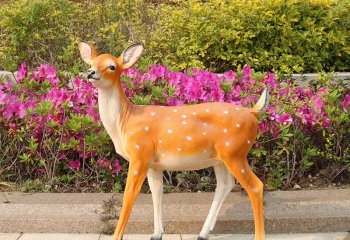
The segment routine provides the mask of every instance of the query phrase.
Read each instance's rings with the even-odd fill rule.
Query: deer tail
[[[250,112],[254,114],[263,113],[265,112],[268,107],[269,101],[269,87],[265,88],[260,98],[256,104],[251,108]]]

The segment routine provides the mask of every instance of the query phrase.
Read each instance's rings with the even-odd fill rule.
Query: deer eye
[[[114,71],[116,67],[112,65],[108,67],[110,70]]]

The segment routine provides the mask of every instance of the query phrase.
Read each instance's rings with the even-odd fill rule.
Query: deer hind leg
[[[199,235],[198,240],[204,240],[208,239],[209,233],[209,232],[213,230],[216,222],[216,220],[223,203],[225,200],[227,196],[231,191],[234,185],[234,180],[231,174],[227,169],[224,164],[219,163],[221,164],[214,166],[215,176],[216,174],[217,185],[215,194],[209,213],[207,218]]]
[[[253,172],[247,162],[246,158],[236,158],[234,159],[229,159],[224,162],[228,169],[232,174],[240,183],[247,192],[251,202],[253,208],[255,227],[255,240],[265,240],[264,222],[263,209],[263,185],[259,178]]]
[[[149,185],[152,193],[152,197],[154,210],[154,233],[152,237],[151,236],[151,240],[161,240],[162,238],[162,234],[164,231],[162,215],[162,207],[163,185],[163,171],[153,169],[149,168],[147,176]]]
[[[124,193],[123,202],[120,216],[118,222],[117,227],[113,236],[113,240],[121,240],[128,220],[133,206],[140,191],[145,178],[147,173],[148,167],[140,161],[136,161],[134,162],[130,162],[128,172],[127,181]]]

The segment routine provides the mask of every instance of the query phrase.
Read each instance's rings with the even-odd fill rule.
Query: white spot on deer
[[[242,167],[241,172],[244,173],[245,173],[245,171]]]
[[[165,153],[162,153],[161,156],[164,157],[166,156]]]
[[[191,113],[194,115],[197,115],[197,113],[195,112]]]
[[[140,149],[140,147],[137,143],[135,146],[136,149]]]
[[[186,139],[190,141],[192,140],[192,137],[191,136],[187,136]]]
[[[167,120],[170,120],[172,118],[168,117],[167,116]]]
[[[136,169],[133,173],[135,174],[133,175],[137,175],[138,173],[138,171]]]
[[[224,114],[228,114],[230,112],[228,111],[224,111]]]
[[[223,132],[226,133],[229,131],[226,129],[224,129]]]
[[[204,126],[207,126],[207,123],[203,123]]]
[[[145,127],[145,131],[149,131],[150,128],[147,126]]]
[[[188,123],[185,121],[183,121],[182,124],[185,125]]]
[[[249,144],[252,142],[248,139],[247,142]]]
[[[188,117],[186,115],[182,115],[182,118],[186,119]]]
[[[150,114],[151,116],[155,116],[157,114],[155,112],[151,112]]]
[[[256,193],[258,193],[260,191],[256,188],[252,188],[252,191]]]
[[[239,122],[238,124],[237,122],[236,127],[239,128],[240,126]]]
[[[132,131],[131,130],[130,135],[133,135],[135,133]]]
[[[174,109],[173,112],[177,112],[177,109]]]
[[[161,144],[162,142],[162,140],[160,138],[158,142]]]
[[[207,133],[206,132],[202,132],[203,135],[207,135]]]
[[[171,128],[170,130],[169,128],[168,133],[171,134],[172,132]]]
[[[239,110],[238,106],[237,108],[236,106],[235,110]]]
[[[177,148],[177,151],[181,151],[182,149],[181,148]]]
[[[225,142],[226,147],[227,146],[230,146],[230,142]]]
[[[211,111],[208,109],[204,110],[209,113]]]

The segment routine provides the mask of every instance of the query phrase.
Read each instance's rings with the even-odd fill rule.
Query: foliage
[[[309,173],[319,173],[330,181],[349,181],[350,161],[350,89],[341,82],[337,82],[329,76],[324,75],[307,87],[302,87],[291,81],[278,81],[276,75],[272,73],[255,72],[248,66],[237,72],[228,71],[221,75],[198,69],[182,72],[175,72],[162,65],[148,66],[147,72],[128,68],[122,75],[122,84],[127,95],[135,104],[152,104],[169,106],[210,102],[226,102],[250,108],[257,100],[266,86],[270,87],[270,105],[265,115],[260,117],[260,132],[249,157],[252,166],[269,188],[277,189],[286,187]],[[37,68],[35,72],[29,74],[23,63],[18,72],[17,84],[2,82],[0,86],[0,140],[1,146],[0,157],[1,181],[13,181],[22,182],[28,179],[39,179],[53,187],[47,188],[53,191],[61,185],[85,186],[92,182],[97,182],[96,191],[122,190],[126,173],[125,161],[123,170],[114,152],[114,147],[100,123],[97,108],[96,89],[88,82],[59,73],[50,65],[43,65]],[[197,172],[176,174],[169,172],[165,176],[169,190],[169,184],[185,189],[205,191],[212,189],[213,175],[211,170]],[[28,186],[39,186],[40,184],[29,182]]]
[[[57,66],[69,66],[75,73],[82,62],[76,60],[79,59],[77,45],[79,41],[84,41],[91,42],[97,45],[100,50],[109,52],[113,54],[121,52],[124,46],[130,42],[143,40],[148,38],[148,34],[152,29],[152,14],[148,10],[150,7],[140,0],[114,1],[116,0],[86,1],[52,0],[23,0],[17,1],[11,0],[0,8],[0,38],[2,39],[0,43],[0,69],[13,70],[23,61],[30,61],[32,67],[42,64],[49,64]]]
[[[240,66],[249,65],[259,71],[276,70],[284,72],[317,72],[322,70],[329,71],[335,70],[340,71],[349,69],[350,58],[349,37],[350,4],[349,0],[341,1],[304,1],[300,0],[286,1],[282,0],[276,1],[265,0],[257,1],[234,1],[230,0],[220,1],[205,1],[201,2],[193,0],[177,5],[167,5],[160,9],[160,15],[155,34],[152,35],[150,53],[156,59],[161,59],[164,64],[179,69],[198,67],[221,72]]]
[[[113,184],[113,177],[119,174],[121,167],[115,154],[111,151],[112,147],[107,134],[101,126],[96,104],[97,100],[97,91],[84,81],[57,73],[51,65],[42,65],[36,68],[36,72],[27,73],[26,65],[22,64],[18,72],[17,84],[5,82],[0,83],[0,116],[1,129],[0,142],[1,146],[0,157],[0,169],[2,169],[2,178],[10,181],[21,182],[27,179],[34,179],[38,178],[53,185],[61,184],[72,185],[76,184],[87,185],[93,180],[102,186],[106,184],[109,189]],[[35,182],[28,182],[27,186],[40,186]]]
[[[30,60],[31,67],[46,63],[77,72],[81,64],[78,57],[77,44],[80,40],[95,43],[100,51],[118,55],[130,42],[142,41],[147,48],[141,65],[161,63],[177,70],[194,67],[220,72],[249,65],[260,71],[278,71],[283,73],[300,72],[336,71],[350,71],[350,0],[314,0],[304,1],[298,0],[288,1],[282,0],[226,1],[169,0],[165,1],[137,0],[118,1],[114,0],[84,1],[54,0],[8,0],[2,7],[0,13],[0,68],[13,71],[21,62]]]

